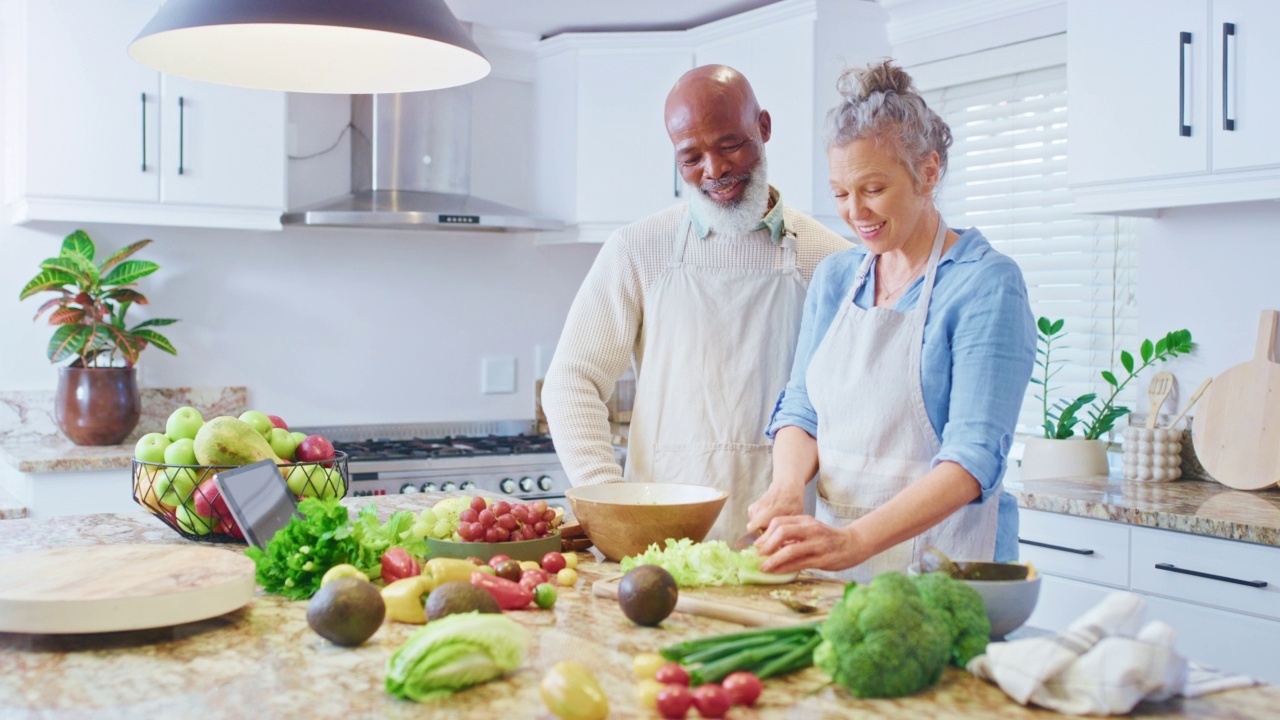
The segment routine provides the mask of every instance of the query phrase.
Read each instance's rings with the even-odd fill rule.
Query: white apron
[[[869,255],[860,268],[851,291],[813,355],[806,373],[809,396],[817,414],[819,470],[817,520],[839,527],[883,505],[931,469],[931,461],[941,447],[926,410],[921,383],[921,361],[925,322],[947,229],[940,217],[918,304],[910,311],[900,312],[884,307],[859,308],[853,301],[866,279],[875,256]],[[867,582],[878,573],[891,570],[903,572],[930,543],[954,559],[991,560],[994,556],[998,503],[995,495],[985,502],[965,506],[925,533],[882,552],[852,569],[834,574],[841,579]]]
[[[669,265],[655,283],[644,308],[643,363],[638,377],[625,474],[628,481],[684,483],[711,486],[724,490],[729,498],[706,540],[732,541],[746,532],[748,506],[766,491],[772,475],[772,445],[764,434],[778,393],[788,382],[807,288],[796,266],[796,239],[791,233],[782,237],[778,267],[765,269],[701,268],[682,263],[692,226],[686,212],[680,226]]]

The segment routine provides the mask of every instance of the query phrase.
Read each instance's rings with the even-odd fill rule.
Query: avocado
[[[385,604],[377,587],[364,580],[348,577],[333,581],[322,587],[311,599],[307,607],[307,620],[309,625],[317,634],[338,645],[352,647],[360,645],[374,634],[383,621],[385,614]]]
[[[501,610],[493,596],[485,590],[463,581],[454,581],[442,584],[429,594],[425,607],[427,620],[432,621],[450,615],[476,611],[482,613],[500,613]]]
[[[668,571],[656,565],[642,565],[633,569],[624,576],[619,585],[618,600],[623,613],[631,620],[639,625],[652,627],[656,626],[669,616],[674,609],[678,599],[678,588],[674,579]]]

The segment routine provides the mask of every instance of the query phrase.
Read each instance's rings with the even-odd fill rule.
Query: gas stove
[[[352,496],[429,493],[448,491],[487,491],[525,501],[540,499],[548,501],[549,505],[567,507],[563,492],[570,487],[566,474],[559,462],[549,435],[535,434],[533,421],[481,421],[473,422],[334,426],[299,428],[302,432],[322,435],[334,443],[335,449],[348,454]]]

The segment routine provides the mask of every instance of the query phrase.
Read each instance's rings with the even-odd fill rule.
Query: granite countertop
[[[609,698],[612,718],[657,717],[637,707],[630,670],[632,656],[687,639],[742,629],[734,624],[675,613],[658,629],[636,627],[623,617],[615,602],[590,596],[589,583],[618,569],[615,564],[594,562],[583,552],[578,587],[563,590],[554,611],[515,611],[508,615],[530,630],[532,642],[524,668],[500,680],[468,690],[429,707],[387,696],[383,687],[384,662],[417,627],[387,623],[361,648],[334,647],[310,631],[305,620],[305,603],[259,594],[248,606],[222,617],[172,628],[86,636],[43,636],[0,633],[0,714],[6,718],[198,716],[202,718],[283,717],[341,718],[430,716],[549,718],[536,689],[543,669],[560,660],[575,659],[592,666]],[[939,685],[914,696],[893,700],[858,700],[826,684],[825,676],[813,669],[769,682],[755,709],[734,708],[729,715],[737,720],[777,717],[950,718],[1009,718],[1056,717],[1051,712],[1020,707],[996,688],[959,670],[949,668]],[[133,513],[0,522],[0,555],[61,546],[110,543],[186,543],[175,532],[147,514]],[[1230,691],[1197,699],[1140,705],[1137,716],[1252,719],[1266,715],[1280,702],[1280,688],[1262,687]],[[392,496],[375,499],[383,516],[396,509],[419,509],[429,501],[421,496]],[[351,498],[346,503],[355,508],[370,498]],[[237,553],[243,546],[220,546]]]
[[[1011,469],[1005,480],[1005,489],[1016,497],[1020,507],[1206,536],[1280,547],[1280,488],[1253,492],[1237,491],[1214,481],[1184,480],[1163,483],[1126,481],[1118,477],[1079,477],[1023,482],[1016,477],[1016,469]]]
[[[6,462],[22,473],[42,473],[105,470],[129,470],[135,444],[103,446],[79,446],[64,438],[50,438],[40,441],[7,443],[0,446],[0,461]]]

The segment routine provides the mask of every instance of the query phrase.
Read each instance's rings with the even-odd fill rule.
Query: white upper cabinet
[[[1078,213],[1151,214],[1166,207],[1280,198],[1280,135],[1271,131],[1280,108],[1280,49],[1266,40],[1280,30],[1280,5],[1269,0],[1164,0],[1160,3],[1116,3],[1105,0],[1072,0],[1068,5],[1068,81],[1070,109],[1068,177]]]
[[[742,72],[772,119],[772,136],[766,147],[769,181],[780,190],[786,203],[848,233],[837,217],[829,192],[822,126],[827,110],[839,100],[834,84],[845,63],[864,63],[889,54],[884,10],[876,3],[841,0],[788,0],[682,32],[571,33],[540,42],[536,83],[535,162],[537,211],[570,225],[565,233],[541,233],[540,242],[603,241],[612,230],[681,201],[682,188],[662,116],[666,97],[677,78],[695,65],[727,64]]]
[[[5,168],[4,207],[8,220],[18,223],[43,220],[266,229],[278,228],[285,201],[285,94],[212,85],[163,75],[129,58],[126,47],[161,5],[155,0],[0,0],[3,4],[4,138]]]

